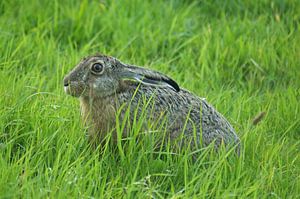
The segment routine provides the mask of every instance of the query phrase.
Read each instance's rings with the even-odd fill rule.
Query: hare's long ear
[[[172,89],[177,92],[181,91],[178,85],[175,81],[168,77],[158,72],[134,66],[129,66],[127,65],[121,75],[123,79],[125,79],[134,80],[146,85],[156,86],[163,87],[168,87]]]

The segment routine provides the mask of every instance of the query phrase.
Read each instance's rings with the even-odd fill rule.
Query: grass
[[[277,0],[229,1],[223,1],[216,3],[212,1],[143,1],[139,0],[127,1],[77,1],[73,0],[59,1],[28,1],[5,0],[0,2],[0,96],[0,198],[47,198],[79,197],[84,198],[138,198],[300,198],[300,72],[299,68],[300,36],[299,26],[300,20],[300,2],[296,0],[281,1]],[[131,140],[125,146],[120,142],[117,148],[108,144],[102,153],[90,147],[85,136],[85,129],[80,119],[79,104],[77,100],[64,94],[62,86],[62,78],[76,63],[81,57],[98,52],[113,55],[125,62],[149,67],[165,73],[174,78],[180,85],[205,98],[227,117],[234,126],[242,140],[243,146],[240,159],[225,152],[213,155],[204,150],[197,161],[191,161],[186,151],[175,155],[170,152],[155,153],[146,135],[138,145]],[[265,117],[256,127],[251,124],[252,119],[262,111],[267,112]]]

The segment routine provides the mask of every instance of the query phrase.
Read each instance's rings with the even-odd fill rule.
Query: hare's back
[[[154,89],[149,92],[148,88],[146,88],[145,93],[151,93],[151,95],[155,101],[155,110],[158,112],[165,111],[167,114],[168,120],[171,127],[171,133],[177,134],[184,131],[186,135],[192,136],[196,131],[198,143],[201,139],[205,146],[211,143],[211,142],[215,142],[218,147],[223,141],[225,144],[234,143],[238,143],[239,141],[234,129],[227,119],[205,100],[205,98],[201,98],[188,91],[189,90],[181,89],[178,93],[168,88]]]

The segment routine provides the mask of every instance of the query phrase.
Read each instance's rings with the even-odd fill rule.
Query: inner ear
[[[159,78],[155,78],[150,76],[145,75],[145,76],[144,80],[146,81],[153,82],[154,84],[158,83],[162,84],[161,83],[167,84],[167,86],[172,88],[173,89],[177,92],[181,91],[180,90],[179,86],[175,81],[170,78],[166,77]]]

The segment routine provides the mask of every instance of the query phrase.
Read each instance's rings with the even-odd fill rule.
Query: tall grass
[[[97,1],[89,0],[77,1],[73,0],[59,1],[30,1],[2,0],[0,4],[0,96],[0,198],[26,197],[51,198],[79,197],[84,198],[97,197],[160,198],[300,198],[300,112],[299,107],[300,93],[299,38],[300,2],[295,0],[283,1],[224,1],[220,2],[208,1]],[[81,121],[78,100],[64,95],[62,87],[62,78],[76,63],[82,56],[100,52],[118,57],[122,61],[155,69],[172,76],[180,85],[205,98],[227,117],[234,126],[242,140],[243,149],[239,158],[224,152],[214,155],[207,150],[203,150],[196,161],[191,160],[189,151],[174,153],[167,150],[155,151],[148,133],[144,135],[137,144],[134,139],[129,139],[124,145],[121,141],[117,147],[108,143],[101,152],[90,147],[85,135],[86,130]],[[267,112],[265,117],[256,127],[251,124],[252,119],[262,111]],[[133,135],[142,134],[137,121],[133,129]]]

